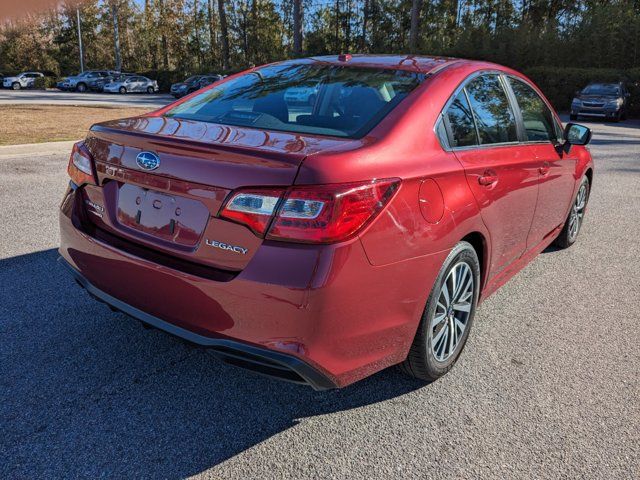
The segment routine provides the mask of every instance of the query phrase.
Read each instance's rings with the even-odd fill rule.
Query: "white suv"
[[[5,77],[3,80],[3,87],[7,88],[11,88],[14,90],[19,90],[23,88],[33,88],[36,78],[44,77],[43,73],[37,72],[23,72],[16,76],[12,77]]]

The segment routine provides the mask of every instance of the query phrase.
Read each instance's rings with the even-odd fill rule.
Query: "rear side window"
[[[514,78],[510,78],[511,86],[521,111],[528,141],[557,141],[557,136],[556,130],[552,113],[548,107],[533,88],[521,81]]]
[[[498,144],[518,141],[516,122],[507,97],[498,75],[489,74],[480,76],[469,83],[466,87],[467,92],[478,130],[480,144]]]
[[[473,116],[467,98],[463,89],[455,98],[445,113],[445,121],[447,125],[449,143],[451,147],[461,147],[477,145],[478,141]]]

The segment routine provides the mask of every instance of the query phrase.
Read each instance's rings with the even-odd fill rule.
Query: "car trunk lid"
[[[95,161],[100,187],[87,186],[84,190],[84,202],[90,218],[96,226],[134,242],[188,260],[230,270],[242,270],[263,241],[246,227],[217,217],[228,193],[235,189],[248,186],[289,186],[294,183],[299,167],[305,157],[321,150],[355,148],[360,141],[261,130],[162,117],[146,116],[103,123],[93,127],[85,143]],[[158,166],[137,159],[145,151],[160,160]]]

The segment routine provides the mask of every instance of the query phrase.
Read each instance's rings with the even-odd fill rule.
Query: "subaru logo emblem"
[[[143,151],[137,155],[136,160],[137,165],[141,168],[149,171],[154,170],[159,167],[160,163],[159,157],[154,153],[147,151]]]

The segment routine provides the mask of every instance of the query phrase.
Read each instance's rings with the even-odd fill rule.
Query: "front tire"
[[[561,232],[554,242],[557,247],[564,249],[573,245],[576,241],[582,225],[590,192],[590,185],[588,177],[584,176],[581,183],[564,226]]]
[[[121,94],[126,94],[127,92],[126,88],[124,87],[120,87],[119,92]]]
[[[457,244],[448,255],[437,277],[429,297],[415,337],[407,358],[400,366],[401,370],[411,376],[427,381],[434,381],[449,371],[456,362],[466,343],[473,322],[480,289],[480,264],[474,248],[466,241]]]
[[[148,87],[147,89],[147,93],[149,94],[153,94],[154,92],[154,88],[152,87]]]
[[[87,86],[83,83],[79,83],[76,87],[77,92],[82,93],[86,92],[87,88]]]
[[[12,85],[12,89],[15,90],[20,90],[21,88],[21,84],[18,82],[14,82]]]

